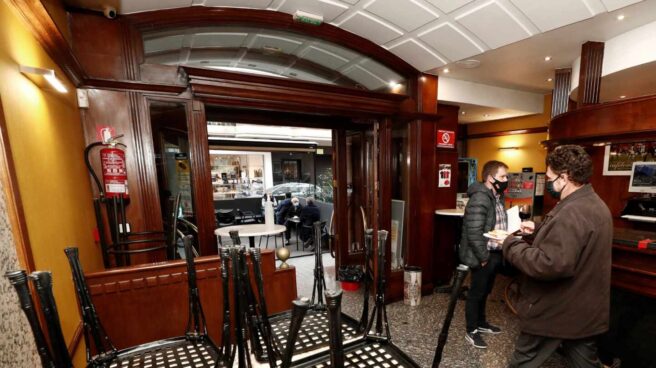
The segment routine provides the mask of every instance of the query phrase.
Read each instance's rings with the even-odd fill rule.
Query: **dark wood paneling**
[[[346,135],[345,130],[339,129],[333,129],[332,133],[333,141],[333,146],[332,165],[334,174],[333,185],[334,210],[335,216],[334,220],[335,226],[335,235],[336,265],[337,269],[343,265],[347,264],[348,256],[348,238],[349,224],[348,219],[347,178],[345,173],[347,172]]]
[[[182,261],[169,261],[158,264],[120,268],[86,275],[86,280],[100,319],[115,346],[119,349],[160,339],[183,335],[187,324],[188,308],[186,273],[186,264]],[[209,334],[217,345],[221,343],[220,331],[223,305],[220,272],[220,259],[216,256],[196,258],[196,267],[199,291],[203,308],[207,321]],[[262,268],[264,288],[270,314],[290,309],[292,299],[297,298],[295,269],[276,270],[273,250],[262,250]],[[231,291],[231,307],[233,303]]]
[[[381,62],[402,75],[408,76],[416,74],[416,69],[400,58],[370,41],[347,31],[326,23],[316,26],[294,22],[291,14],[255,9],[208,7],[195,6],[186,8],[170,9],[132,14],[125,17],[127,21],[142,30],[150,30],[172,28],[199,27],[222,25],[258,26],[268,28],[279,29],[314,36],[338,44],[345,45]]]
[[[568,111],[571,73],[572,71],[570,67],[565,69],[556,69],[554,77],[554,87],[552,93],[552,101],[551,118],[555,117]]]
[[[436,160],[433,172],[435,193],[433,208],[432,212],[425,214],[430,217],[431,224],[434,224],[436,220],[434,211],[437,209],[447,209],[456,207],[457,184],[458,170],[458,155],[456,149],[450,149],[436,148]],[[430,240],[434,247],[431,256],[432,266],[433,272],[431,281],[437,285],[447,283],[450,279],[455,268],[454,259],[453,237],[455,236],[454,232],[459,232],[460,228],[451,228],[447,230],[442,223],[434,231],[434,237]],[[440,105],[437,110],[443,117],[438,125],[439,129],[452,130],[458,132],[458,122],[459,108],[455,106]],[[451,164],[451,186],[446,188],[437,188],[437,171],[439,164]],[[432,137],[432,143],[435,147],[436,132]],[[445,233],[437,232],[441,230]]]
[[[656,298],[656,251],[653,250],[641,249],[620,245],[613,245],[613,255],[611,281],[613,286],[638,294],[652,298]]]
[[[192,107],[192,116],[188,125],[189,137],[190,158],[192,173],[192,180],[196,218],[197,224],[199,229],[200,251],[202,255],[206,255],[217,254],[217,242],[213,232],[216,226],[213,203],[213,194],[209,153],[209,148],[207,132],[207,123],[205,115],[205,107],[202,102],[194,101]]]
[[[298,112],[314,114],[331,114],[351,116],[365,115],[390,115],[399,111],[399,104],[407,96],[361,91],[347,88],[290,80],[225,72],[195,68],[183,67],[190,80],[190,85],[195,98],[200,99],[209,104],[226,107],[235,107]]]
[[[100,79],[129,80],[126,71],[126,59],[123,34],[123,26],[120,21],[110,20],[96,14],[82,13],[73,13],[70,18],[70,25],[73,37],[73,53],[89,78]]]
[[[593,104],[598,104],[600,92],[602,67],[603,63],[604,46],[604,42],[598,42],[588,41],[582,45],[577,98],[577,106],[581,107]]]
[[[98,79],[85,79],[80,87],[87,88],[96,88],[111,89],[125,91],[156,92],[166,94],[172,94],[179,95],[187,89],[186,85],[172,85],[166,84],[144,83],[132,81],[122,80]]]
[[[615,141],[625,138],[633,139],[641,137],[645,138],[656,134],[656,95],[637,98],[600,104],[586,107],[565,113],[551,120],[549,131],[550,142],[559,144],[569,142],[586,141],[590,142],[599,141]]]
[[[145,117],[146,112],[143,106],[143,97],[140,93],[88,89],[89,108],[80,110],[85,137],[85,143],[89,144],[98,140],[96,136],[96,127],[105,126],[110,126],[114,127],[116,135],[124,135],[118,140],[127,145],[125,149],[130,197],[129,203],[126,207],[126,212],[132,231],[162,230],[161,214],[159,210],[156,175],[152,176],[154,168],[154,158],[152,150],[152,139],[149,134],[150,127],[145,124],[140,123]],[[131,259],[133,263],[160,261],[164,259],[164,252],[133,255]],[[92,166],[96,173],[100,176],[99,147],[90,152]],[[95,198],[99,194],[96,185],[90,180]]]

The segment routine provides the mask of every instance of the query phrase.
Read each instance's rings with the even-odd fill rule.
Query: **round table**
[[[214,232],[220,243],[219,237],[225,236],[229,237],[230,236],[229,232],[235,230],[239,232],[239,236],[247,236],[249,239],[249,245],[251,248],[255,246],[255,236],[277,235],[286,231],[286,227],[284,225],[250,224],[246,224],[244,225],[236,225],[218,228]]]

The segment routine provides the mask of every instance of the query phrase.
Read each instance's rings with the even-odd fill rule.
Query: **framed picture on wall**
[[[603,175],[608,176],[630,176],[633,162],[645,162],[656,161],[656,140],[649,142],[644,142],[622,143],[606,145],[605,150],[603,171]]]
[[[282,160],[281,165],[283,180],[285,182],[298,182],[300,179],[300,174],[301,170],[300,165],[300,160]]]

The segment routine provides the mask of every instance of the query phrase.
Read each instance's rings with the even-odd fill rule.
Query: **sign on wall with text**
[[[455,146],[455,131],[447,130],[438,130],[437,132],[436,143],[437,147],[442,148],[454,148]]]
[[[438,186],[439,188],[443,188],[450,187],[451,185],[451,164],[439,164],[438,177]]]

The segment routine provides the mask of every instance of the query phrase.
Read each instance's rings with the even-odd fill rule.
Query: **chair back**
[[[195,338],[207,336],[207,329],[205,317],[200,300],[199,290],[197,284],[197,280],[194,259],[193,243],[194,237],[191,235],[186,235],[183,240],[184,244],[185,256],[187,268],[188,294],[189,302],[189,311],[188,322],[185,336]]]
[[[49,347],[47,343],[37,315],[32,297],[27,284],[27,273],[23,270],[6,272],[5,276],[14,287],[19,299],[20,306],[27,318],[31,328],[35,341],[37,349],[43,368],[54,368],[56,367]]]
[[[69,262],[82,317],[83,325],[83,333],[85,341],[87,362],[95,362],[99,363],[112,361],[118,353],[104,329],[98,316],[85,280],[84,273],[79,260],[79,249],[74,247],[69,247],[64,250]],[[93,357],[91,356],[92,346],[97,355]]]
[[[69,354],[67,345],[63,335],[56,304],[52,290],[52,274],[47,271],[35,271],[30,276],[38,295],[41,307],[47,327],[50,344],[52,348],[52,354],[57,368],[72,368],[73,364]]]

